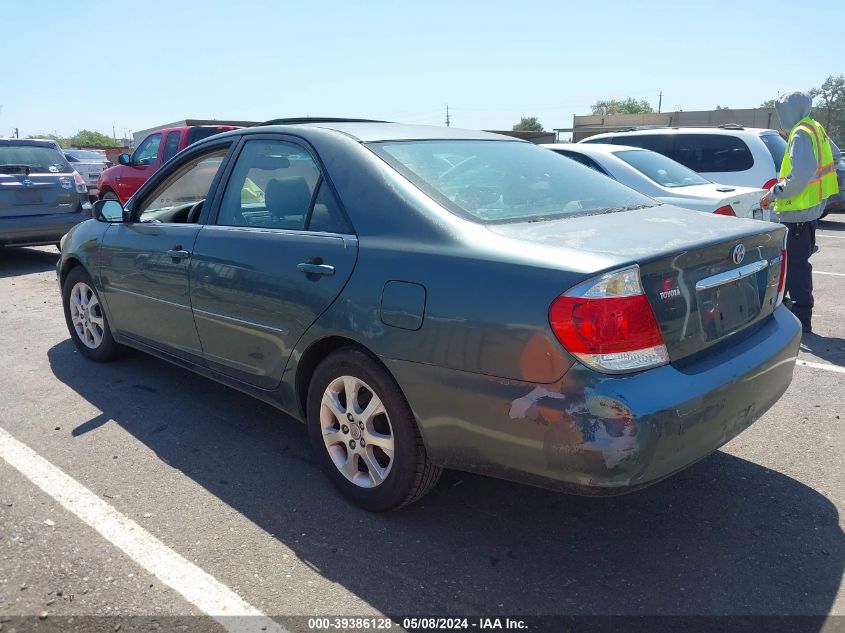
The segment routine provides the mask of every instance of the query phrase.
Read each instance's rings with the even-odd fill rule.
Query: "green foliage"
[[[716,105],[715,109],[718,110],[729,110],[730,108],[731,107],[727,106]]]
[[[543,126],[540,122],[537,117],[522,117],[519,123],[515,124],[512,129],[514,131],[527,131],[540,132],[544,131]]]
[[[87,130],[81,130],[67,140],[71,145],[89,147],[120,147],[120,143],[113,138],[95,131]]]
[[[810,93],[815,100],[812,116],[824,126],[830,136],[836,141],[845,143],[845,76],[841,75],[837,76],[830,75],[823,83],[821,87],[812,89]]]
[[[596,115],[621,114],[630,114],[651,113],[655,111],[650,104],[644,100],[637,100],[633,98],[628,98],[623,100],[618,100],[614,99],[608,100],[600,100],[594,103],[591,107],[592,113]]]
[[[769,99],[762,102],[759,107],[762,108],[774,108],[775,103],[775,99]]]

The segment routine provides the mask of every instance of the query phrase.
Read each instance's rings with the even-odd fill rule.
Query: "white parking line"
[[[824,370],[831,371],[838,373],[845,373],[845,367],[840,366],[831,364],[810,362],[811,361],[798,360],[797,365],[803,366],[811,368]]]
[[[0,457],[76,516],[93,528],[137,563],[180,594],[201,611],[215,619],[227,630],[233,633],[285,632],[284,628],[247,603],[238,595],[210,575],[169,548],[139,525],[106,503],[95,494],[0,428]]]
[[[830,235],[817,232],[816,236],[819,237],[831,238],[836,239],[845,239],[845,236],[834,235]]]
[[[845,277],[845,273],[839,273],[823,271],[819,271],[813,270],[813,274],[825,275],[836,276],[840,276]]]

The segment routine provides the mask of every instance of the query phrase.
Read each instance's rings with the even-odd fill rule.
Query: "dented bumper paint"
[[[781,307],[751,334],[729,342],[720,350],[711,350],[699,359],[624,376],[603,375],[576,363],[557,384],[536,384],[503,379],[401,361],[385,361],[403,389],[418,421],[431,459],[444,466],[584,494],[620,494],[667,477],[708,455],[747,428],[773,405],[790,385],[800,339],[800,325],[787,309]]]

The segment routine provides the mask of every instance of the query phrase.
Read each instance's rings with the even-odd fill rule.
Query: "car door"
[[[189,267],[192,249],[200,227],[197,221],[201,202],[209,195],[218,172],[229,150],[229,145],[218,145],[191,154],[163,173],[129,210],[131,220],[110,226],[103,238],[100,255],[100,276],[113,327],[117,332],[167,352],[203,364],[202,350],[191,311],[189,287]]]
[[[141,143],[133,154],[129,165],[125,165],[115,179],[120,200],[128,200],[155,171],[161,144],[162,136],[159,132],[148,136]]]
[[[196,240],[191,261],[191,300],[197,329],[208,366],[238,380],[267,390],[277,386],[294,346],[305,331],[338,296],[354,268],[357,252],[357,239],[330,186],[310,149],[293,138],[263,136],[245,141],[228,175],[225,189],[219,194],[213,221],[203,227]]]

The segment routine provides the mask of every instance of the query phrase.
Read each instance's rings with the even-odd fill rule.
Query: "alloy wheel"
[[[83,282],[78,282],[72,287],[69,298],[69,305],[71,320],[76,334],[85,346],[93,350],[99,347],[103,339],[105,323],[102,307],[92,288]]]
[[[322,435],[328,453],[335,466],[347,480],[362,488],[373,488],[381,484],[389,474],[394,460],[394,436],[389,417],[380,398],[370,386],[356,377],[345,375],[335,379],[325,388],[320,407],[320,419]]]

